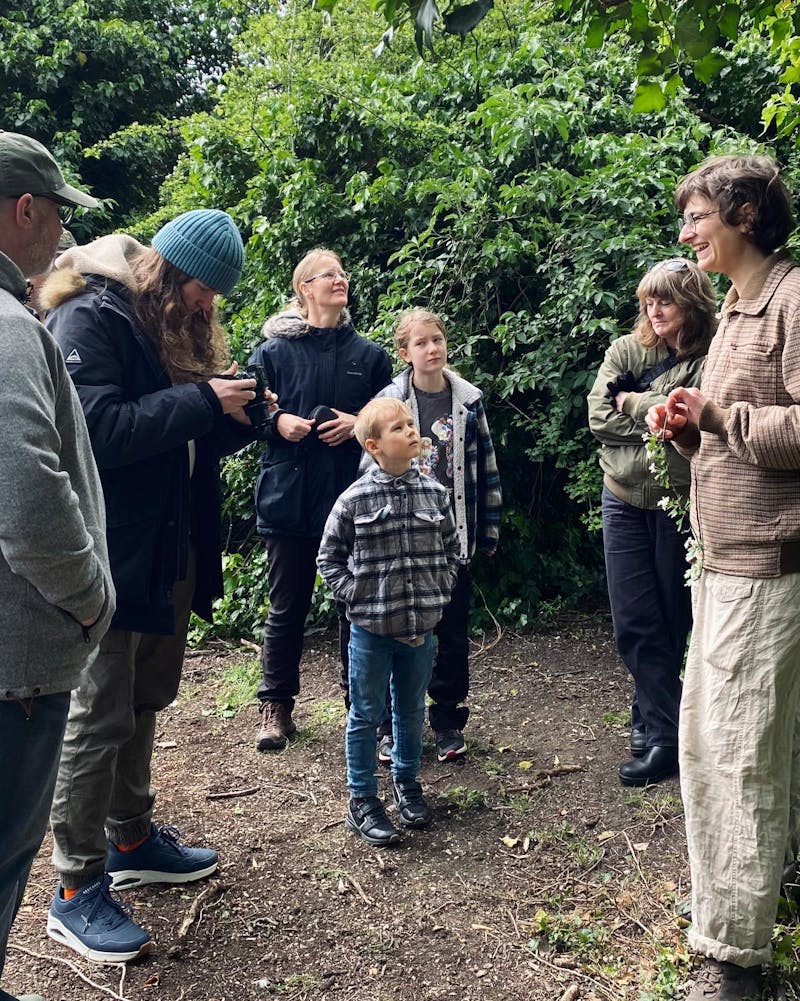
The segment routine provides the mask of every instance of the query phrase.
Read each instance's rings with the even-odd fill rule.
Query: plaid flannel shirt
[[[412,468],[397,478],[375,465],[340,495],[327,520],[317,559],[319,570],[336,597],[346,602],[350,621],[373,633],[407,641],[428,632],[438,624],[457,577],[459,547],[448,492],[441,484]]]

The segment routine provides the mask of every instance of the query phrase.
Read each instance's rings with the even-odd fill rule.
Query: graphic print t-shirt
[[[453,486],[453,443],[452,390],[448,384],[444,390],[434,393],[425,392],[415,387],[414,391],[416,396],[419,415],[421,437],[430,441],[429,447],[424,441],[419,460],[419,468],[421,472],[436,479],[447,488],[452,500]]]

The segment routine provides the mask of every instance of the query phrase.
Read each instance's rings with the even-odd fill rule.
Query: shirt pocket
[[[729,370],[725,382],[725,400],[720,402],[725,405],[744,399],[750,401],[757,407],[777,404],[776,388],[779,381],[779,370],[781,355],[775,343],[760,340],[756,332],[756,337],[743,336],[732,340],[728,353]]]

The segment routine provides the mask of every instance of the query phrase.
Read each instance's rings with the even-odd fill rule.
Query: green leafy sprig
[[[647,433],[643,435],[648,457],[650,471],[658,484],[669,492],[658,501],[658,506],[674,520],[679,531],[683,531],[689,520],[690,501],[679,494],[671,484],[667,449],[667,445],[661,434]],[[688,567],[685,574],[687,585],[699,578],[703,560],[703,544],[690,529],[685,544]]]

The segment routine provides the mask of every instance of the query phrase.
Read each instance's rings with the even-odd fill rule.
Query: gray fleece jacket
[[[0,400],[0,699],[7,700],[68,691],[76,686],[82,670],[108,627],[114,608],[114,593],[106,549],[104,503],[82,410],[59,349],[43,325],[23,306],[27,284],[17,265],[0,252],[0,370],[3,374]],[[100,617],[92,628],[84,630],[79,621]]]

